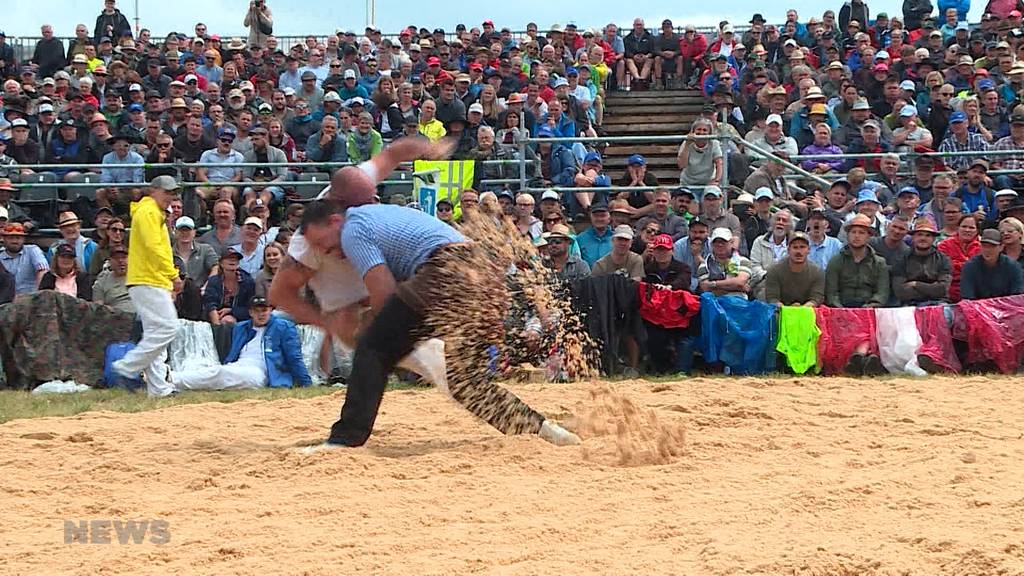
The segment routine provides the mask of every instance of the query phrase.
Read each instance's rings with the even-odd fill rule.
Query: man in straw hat
[[[919,217],[915,222],[911,232],[912,244],[910,253],[897,260],[892,269],[892,288],[900,304],[906,306],[917,306],[938,304],[946,301],[952,277],[952,267],[949,258],[935,248],[935,241],[939,232],[928,217]]]

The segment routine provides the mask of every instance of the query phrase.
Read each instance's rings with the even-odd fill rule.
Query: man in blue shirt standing
[[[590,214],[591,226],[577,236],[576,241],[581,253],[581,257],[591,267],[604,256],[611,252],[612,246],[612,233],[610,212],[606,203],[596,203],[590,207]]]
[[[346,213],[333,201],[316,201],[304,211],[301,229],[306,242],[325,253],[347,257],[366,284],[373,319],[359,338],[345,402],[325,446],[362,446],[371,434],[388,377],[400,359],[411,353],[415,345],[433,333],[460,355],[448,359],[449,388],[452,398],[505,434],[533,433],[557,445],[578,444],[579,438],[546,419],[507,390],[490,381],[488,349],[499,336],[501,314],[470,314],[457,302],[488,302],[500,311],[509,298],[500,264],[453,228],[422,212],[394,205],[369,204],[347,209]],[[324,319],[324,327],[332,333],[347,333],[354,319],[343,310]]]

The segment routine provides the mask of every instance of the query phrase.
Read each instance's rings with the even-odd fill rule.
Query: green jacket
[[[846,244],[838,254],[831,259],[826,270],[826,306],[835,307],[858,307],[870,304],[883,306],[888,302],[890,286],[888,267],[883,257],[878,256],[870,246],[866,246],[867,255],[859,262],[855,262],[850,247]]]

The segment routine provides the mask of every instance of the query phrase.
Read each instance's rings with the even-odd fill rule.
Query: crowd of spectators
[[[91,31],[81,24],[67,47],[46,26],[31,58],[18,63],[9,47],[0,42],[3,108],[0,135],[0,215],[5,221],[0,282],[19,294],[46,288],[130,310],[124,278],[130,210],[154,178],[179,172],[150,164],[203,163],[180,174],[186,192],[168,207],[167,232],[183,282],[174,289],[179,316],[218,325],[247,320],[251,298],[265,295],[303,213],[302,194],[293,184],[302,172],[331,172],[317,163],[367,161],[393,140],[404,138],[453,139],[455,160],[510,160],[528,154],[530,188],[552,188],[536,195],[487,181],[508,179],[515,164],[478,164],[475,188],[437,205],[437,217],[458,225],[457,217],[491,196],[564,281],[617,273],[664,288],[790,305],[846,307],[916,306],[1024,293],[1024,174],[992,172],[1024,168],[1024,37],[1020,3],[991,1],[978,25],[967,24],[965,11],[941,3],[937,16],[928,0],[905,1],[902,16],[874,15],[858,0],[804,21],[791,9],[780,26],[755,13],[743,31],[724,21],[711,36],[665,19],[654,32],[639,18],[628,31],[553,25],[544,32],[531,22],[521,38],[490,21],[448,32],[410,27],[389,38],[372,26],[282,47],[273,35],[273,14],[264,2],[252,2],[243,20],[249,36],[221,38],[199,22],[190,34],[136,35],[110,0]],[[640,153],[629,156],[624,171],[606,172],[600,148],[543,141],[551,137],[602,136],[607,91],[699,89],[707,102],[677,152],[678,182],[658,181]],[[38,171],[32,164],[59,165],[50,171],[62,182],[76,182],[88,170],[100,175],[96,197],[76,197],[70,187],[54,220],[62,238],[46,253],[24,239],[41,225],[18,199],[18,182]],[[663,370],[689,370],[693,330],[659,333],[647,355]],[[853,372],[871,372],[878,364],[863,349]],[[627,340],[627,365],[637,371],[643,351]],[[934,151],[958,153],[945,158],[920,155]],[[537,145],[519,146],[525,136],[541,139]],[[799,166],[803,179],[786,178]]]

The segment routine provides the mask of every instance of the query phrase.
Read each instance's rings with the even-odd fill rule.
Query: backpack
[[[135,348],[135,344],[128,342],[116,342],[108,345],[105,352],[103,379],[109,389],[119,388],[131,391],[139,390],[144,388],[144,384],[140,377],[134,378],[126,378],[113,371],[112,364],[116,361],[122,359],[128,352]]]

